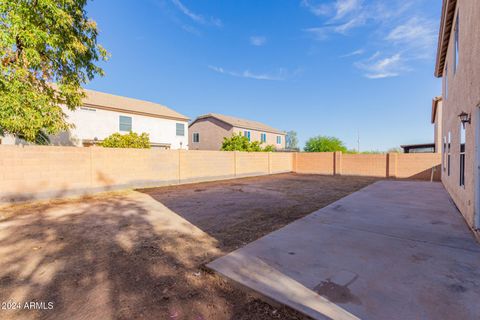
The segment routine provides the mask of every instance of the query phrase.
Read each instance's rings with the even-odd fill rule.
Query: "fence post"
[[[297,173],[297,152],[293,152],[292,155],[292,172]]]
[[[233,162],[234,166],[234,177],[237,177],[237,151],[233,151],[234,161],[233,160],[234,164]]]
[[[333,157],[334,155],[334,175],[341,175],[342,173],[342,152],[340,151],[335,151]]]
[[[93,154],[93,150],[95,147],[95,145],[92,145],[94,146],[87,148],[89,149],[89,153],[90,171],[90,188],[94,188],[95,185],[94,180],[94,171]]]
[[[181,184],[181,149],[177,149],[178,151],[178,184]]]
[[[398,158],[398,154],[396,153],[388,153],[387,156],[387,178],[391,178],[395,179],[397,176]]]
[[[270,175],[272,172],[272,160],[271,158],[272,152],[268,152],[268,174]]]

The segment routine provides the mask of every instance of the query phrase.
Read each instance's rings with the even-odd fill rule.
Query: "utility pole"
[[[357,129],[357,152],[360,153],[360,138],[359,129]]]

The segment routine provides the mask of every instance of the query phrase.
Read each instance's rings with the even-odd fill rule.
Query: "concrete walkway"
[[[382,181],[371,185],[215,261],[207,265],[221,274],[269,299],[292,307],[316,319],[473,319],[480,319],[480,246],[474,239],[456,208],[440,183],[395,181]]]

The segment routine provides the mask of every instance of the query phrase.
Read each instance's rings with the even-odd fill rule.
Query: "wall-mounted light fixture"
[[[471,122],[471,118],[470,114],[467,113],[463,111],[457,116],[459,117],[461,122],[463,126],[464,129],[466,123],[470,124]]]

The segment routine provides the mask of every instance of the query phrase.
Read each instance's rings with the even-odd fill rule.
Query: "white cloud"
[[[340,19],[349,14],[360,9],[362,4],[362,0],[338,0],[335,2],[335,6],[336,12],[335,19]]]
[[[241,72],[237,72],[226,70],[220,67],[210,65],[208,68],[218,73],[232,76],[237,77],[252,79],[258,80],[279,81],[283,81],[287,79],[287,73],[285,69],[280,69],[275,73],[269,74],[271,73],[254,73],[247,69],[247,70]]]
[[[215,26],[220,27],[223,25],[221,20],[217,18],[212,17],[208,19],[207,19],[203,16],[192,11],[187,7],[179,0],[171,0],[174,5],[184,14],[194,21],[200,24],[207,24]]]
[[[363,49],[359,49],[354,51],[340,56],[341,58],[345,58],[355,56],[361,55],[365,53],[365,50]]]
[[[385,39],[386,40],[401,46],[410,51],[411,55],[417,58],[421,58],[428,57],[432,54],[435,47],[436,37],[436,25],[431,21],[422,19],[417,17],[413,17],[403,24],[397,26],[389,32]]]
[[[365,76],[370,79],[378,79],[398,76],[403,71],[407,69],[403,64],[402,56],[399,52],[391,56],[377,59],[380,54],[379,51],[372,56],[365,61],[356,63],[356,66],[366,72]]]
[[[359,26],[365,25],[366,19],[363,15],[359,15],[351,19],[346,22],[335,27],[334,26],[334,31],[338,33],[345,34],[350,30]]]
[[[249,40],[250,40],[250,44],[254,46],[263,46],[266,42],[266,37],[262,36],[251,36]]]
[[[320,8],[319,0],[304,0],[300,4],[318,17],[320,25],[302,29],[316,40],[323,41],[336,36],[353,34],[352,31],[360,28],[369,29],[362,35],[365,42],[363,46],[365,54],[371,54],[369,58],[355,63],[354,66],[365,71],[368,78],[383,78],[397,76],[411,69],[415,62],[421,59],[434,59],[436,43],[436,34],[437,26],[436,17],[426,14],[422,1],[414,0],[371,0],[367,1],[361,0],[325,0],[321,2],[323,10],[314,10]],[[348,54],[340,57],[358,56],[359,54]]]
[[[327,15],[332,11],[332,7],[326,4],[320,3],[322,4],[315,4],[310,0],[301,0],[301,5],[306,8],[313,14],[317,16],[322,16]]]
[[[387,40],[408,42],[413,41],[424,41],[429,42],[435,38],[435,32],[434,27],[431,22],[422,20],[416,17],[413,17],[404,24],[398,26],[391,31],[386,38]]]

